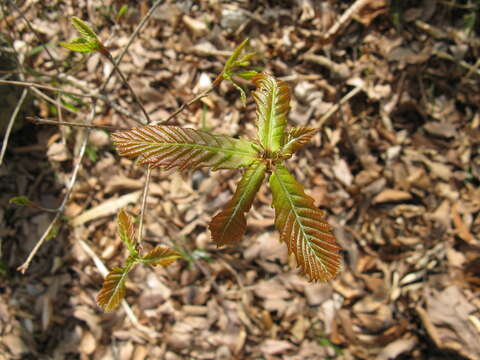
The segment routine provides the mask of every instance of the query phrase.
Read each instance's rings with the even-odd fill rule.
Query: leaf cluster
[[[71,22],[74,27],[78,33],[80,37],[74,39],[69,42],[61,42],[60,45],[65,48],[75,52],[85,53],[89,53],[93,52],[98,51],[107,56],[108,52],[96,34],[87,23],[76,17],[72,17]]]
[[[182,256],[179,253],[172,249],[160,246],[156,246],[145,254],[141,254],[137,248],[137,244],[135,234],[135,227],[131,217],[122,209],[118,214],[117,219],[118,233],[120,238],[127,248],[129,253],[126,263],[123,267],[115,267],[108,273],[104,280],[103,286],[97,297],[97,303],[107,312],[114,310],[125,296],[125,285],[129,272],[138,264],[142,264],[146,266],[167,266]]]
[[[284,162],[311,140],[317,130],[307,127],[295,127],[287,130],[287,115],[290,108],[290,90],[287,84],[266,73],[254,75],[252,81],[256,88],[252,95],[256,103],[257,127],[258,131],[255,139],[251,140],[236,138],[194,129],[163,125],[151,125],[113,133],[112,137],[120,156],[139,157],[141,163],[150,167],[175,168],[180,170],[209,167],[214,170],[244,168],[243,175],[232,198],[218,214],[213,217],[209,227],[214,242],[219,246],[234,243],[240,240],[246,229],[246,214],[249,210],[262,183],[267,176],[273,197],[273,206],[275,210],[275,225],[280,234],[280,240],[286,244],[290,254],[294,255],[301,270],[311,281],[325,281],[334,278],[341,268],[340,249],[337,244],[330,225],[326,221],[324,212],[315,207],[313,199],[305,193],[303,188],[285,166]],[[238,60],[238,55],[236,60],[228,62],[226,68],[234,64],[241,64],[249,60],[248,56]]]

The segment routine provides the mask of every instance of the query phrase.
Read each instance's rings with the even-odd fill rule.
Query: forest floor
[[[239,244],[217,248],[210,238],[208,222],[229,199],[241,174],[237,171],[152,171],[145,221],[145,247],[162,244],[179,248],[187,257],[165,268],[136,268],[127,284],[126,305],[111,313],[104,313],[94,300],[102,285],[101,262],[110,269],[124,262],[128,253],[116,233],[115,213],[121,208],[138,217],[146,169],[116,154],[107,130],[92,129],[72,193],[59,220],[23,275],[18,271],[56,214],[36,208],[14,206],[8,200],[21,195],[48,209],[61,205],[87,132],[84,128],[33,124],[24,119],[29,115],[67,122],[86,122],[92,109],[90,100],[30,86],[10,138],[0,174],[0,359],[275,359],[292,360],[325,359],[480,359],[480,4],[474,0],[375,0],[189,1],[162,1],[134,39],[120,65],[154,122],[163,119],[214,81],[232,50],[247,37],[257,55],[253,64],[287,82],[293,90],[289,126],[307,125],[320,128],[313,140],[287,163],[319,207],[326,211],[342,250],[344,269],[333,281],[313,285],[302,278],[275,228],[270,192],[264,184],[248,216],[247,232]],[[0,79],[35,83],[88,94],[97,91],[112,69],[100,54],[84,55],[68,51],[57,44],[76,37],[69,18],[74,15],[90,23],[115,56],[123,50],[133,32],[152,6],[152,1],[88,0],[0,2]],[[183,112],[169,123],[251,138],[255,131],[255,105],[250,94],[244,107],[235,88],[226,82],[211,94]],[[108,102],[98,101],[95,125],[123,128],[138,126],[132,118],[142,116],[128,90],[115,75],[105,90]],[[4,143],[6,126],[26,86],[0,84],[0,129]],[[121,6],[129,5],[125,15],[118,17]],[[251,91],[251,83],[240,84]]]

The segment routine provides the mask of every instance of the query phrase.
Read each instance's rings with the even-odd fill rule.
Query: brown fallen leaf
[[[404,191],[393,189],[385,189],[374,198],[373,201],[374,204],[389,202],[399,202],[412,199],[412,197],[410,193]]]
[[[364,7],[359,10],[357,14],[352,17],[361,23],[365,26],[369,26],[372,21],[378,16],[388,11],[387,0],[370,0]]]
[[[262,354],[269,355],[281,354],[293,349],[294,347],[290,342],[282,340],[267,339],[267,340],[263,342],[260,346],[260,350]]]
[[[465,297],[458,287],[454,286],[450,286],[442,291],[427,289],[426,294],[426,310],[421,308],[417,310],[424,325],[435,344],[441,349],[453,351],[471,360],[476,360],[480,359],[480,334],[469,319],[470,315],[475,313],[477,310]]]
[[[473,237],[473,236],[464,222],[458,210],[460,204],[456,203],[452,206],[451,210],[451,214],[454,226],[457,234],[461,239],[470,244],[476,243]]]
[[[446,138],[451,138],[456,136],[457,132],[455,128],[452,124],[447,122],[442,122],[433,121],[429,122],[424,125],[424,129],[429,133],[436,136]]]

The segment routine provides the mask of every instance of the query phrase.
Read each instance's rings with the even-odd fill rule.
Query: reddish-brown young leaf
[[[133,255],[136,253],[135,246],[135,228],[132,220],[130,216],[122,209],[118,212],[117,220],[118,232],[121,239],[127,246],[131,254]]]
[[[107,275],[104,280],[102,288],[97,296],[97,301],[98,305],[104,309],[104,311],[109,312],[113,311],[119,305],[121,301],[125,296],[125,284],[127,277],[128,273],[131,269],[132,265],[128,265],[127,267],[121,268],[117,267],[112,269]]]
[[[120,155],[130,157],[142,156],[141,163],[154,167],[191,169],[208,166],[214,169],[232,169],[250,165],[257,159],[258,152],[256,145],[248,141],[223,135],[217,135],[203,131],[173,126],[151,125],[113,133],[112,137]]]
[[[160,246],[156,246],[156,247],[149,251],[147,254],[140,258],[140,260],[143,264],[148,265],[154,266],[159,265],[164,266],[164,267],[169,265],[179,258],[181,258],[181,254],[176,251],[172,249]]]
[[[287,140],[281,151],[282,155],[288,158],[299,149],[304,146],[310,141],[317,131],[317,129],[305,126],[300,126],[298,127],[294,127],[289,130]]]
[[[287,245],[289,253],[293,253],[303,273],[312,281],[325,281],[334,278],[341,268],[340,249],[337,244],[331,227],[325,219],[324,212],[315,207],[312,198],[305,194],[303,188],[288,171],[284,166],[279,164],[273,171],[270,180],[273,197],[273,206],[275,210],[275,225],[280,233],[280,240]]]
[[[274,77],[266,73],[262,73],[253,77],[253,81],[257,88],[252,94],[257,105],[257,116],[258,138],[264,149],[270,154],[274,153],[280,150],[285,141],[285,129],[287,121],[287,114],[290,108],[290,92],[289,87],[285,82],[276,80]]]
[[[262,183],[265,176],[266,166],[263,162],[256,162],[247,169],[238,185],[234,195],[222,211],[213,217],[209,226],[214,242],[219,246],[239,241],[245,232],[246,228],[246,221],[245,214],[251,207],[255,196]]]

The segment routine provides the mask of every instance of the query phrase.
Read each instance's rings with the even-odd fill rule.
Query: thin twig
[[[18,13],[19,13],[21,17],[25,22],[30,30],[34,35],[39,43],[42,43],[41,39],[36,29],[32,25],[28,19],[21,10],[17,7],[15,3],[13,5]],[[62,92],[58,92],[56,95],[56,105],[58,116],[58,121],[63,123],[63,116],[61,102]],[[44,49],[51,60],[53,64],[56,73],[58,76],[61,72],[58,66],[57,67],[57,62],[53,56],[48,48],[48,46],[44,46]],[[66,136],[62,131],[62,140],[65,145],[66,142]]]
[[[321,129],[323,125],[334,113],[340,109],[340,106],[344,104],[349,100],[356,95],[362,90],[363,90],[363,85],[359,85],[353,89],[342,98],[337,104],[333,105],[330,108],[320,119],[316,125],[317,128]]]
[[[35,246],[30,253],[26,260],[22,265],[16,269],[24,275],[35,255],[43,244],[46,241],[54,227],[59,221],[62,214],[59,212],[57,212],[54,218],[49,225],[38,242],[37,242]]]
[[[97,129],[103,129],[112,131],[119,130],[129,130],[126,128],[121,128],[113,126],[97,125],[93,125],[81,123],[71,122],[60,122],[56,120],[46,119],[41,118],[36,116],[27,116],[26,118],[27,120],[37,124],[54,125],[60,126],[79,127]]]
[[[169,121],[175,117],[189,106],[203,98],[207,96],[222,82],[223,78],[223,74],[222,73],[217,76],[217,77],[209,88],[204,91],[191,99],[177,108],[177,110],[176,110],[165,119],[152,123],[153,124],[165,123]]]
[[[151,177],[151,168],[149,167],[148,166],[147,170],[145,182],[143,191],[141,207],[141,208],[138,231],[138,238],[137,243],[141,248],[141,244],[143,237],[143,232],[144,216],[148,194],[150,181]]]
[[[87,129],[85,136],[78,155],[70,181],[68,184],[64,198],[61,204],[57,210],[57,213],[49,228],[50,229],[53,223],[56,223],[60,217],[63,213],[70,196],[73,190],[74,185],[76,181],[83,159],[87,145],[91,129]],[[35,255],[43,244],[46,239],[49,230],[48,229],[32,250],[27,259],[22,265],[17,268],[17,270],[24,274],[28,268]],[[96,101],[97,100],[93,99],[92,104],[92,108],[89,120],[89,123],[92,123],[95,117],[96,113]]]
[[[96,98],[106,103],[119,112],[137,122],[143,125],[142,119],[137,116],[119,105],[112,100],[110,100],[107,96],[95,93],[82,93],[70,91],[63,90],[63,89],[41,84],[33,82],[20,81],[16,81],[0,80],[0,84],[8,84],[21,86],[31,88],[31,87],[56,92],[62,92],[69,95],[80,97]],[[54,100],[50,98],[46,99],[43,95],[41,97],[48,101],[54,102]],[[65,108],[69,110],[71,109]]]
[[[24,89],[18,102],[17,103],[15,108],[11,116],[5,133],[3,142],[0,154],[0,165],[1,167],[8,143],[8,142],[10,135],[12,129],[18,114],[26,98],[28,91],[27,89]]]
[[[33,87],[37,88],[51,91],[56,92],[63,92],[64,94],[68,94],[73,96],[82,97],[96,97],[99,95],[87,93],[82,93],[63,90],[63,89],[50,86],[33,82],[21,81],[16,81],[4,80],[0,79],[0,84],[15,85],[25,87]]]
[[[119,65],[129,48],[140,31],[153,14],[157,8],[163,1],[157,0],[149,11],[137,26],[132,34],[129,39],[125,47],[124,48],[114,61],[117,66]],[[114,73],[115,69],[112,69],[106,79],[104,83],[103,89],[105,89]]]
[[[330,28],[327,32],[323,37],[325,40],[329,39],[333,36],[343,27],[349,22],[354,14],[370,2],[372,0],[356,0],[340,17]]]
[[[467,69],[469,74],[471,73],[475,73],[476,75],[480,75],[480,69],[478,68],[479,62],[478,62],[474,65],[472,65],[463,60],[459,60],[454,58],[454,57],[447,53],[443,51],[438,50],[433,52],[433,54],[443,59],[451,61],[456,63],[466,69]]]
[[[115,61],[109,53],[106,57],[112,64],[114,68],[120,77],[123,83],[126,85],[130,92],[134,100],[138,105],[143,113],[145,117],[146,122],[149,123],[151,122],[150,116],[144,107],[141,101],[125,77],[123,73],[117,65]]]
[[[56,106],[58,102],[54,99],[45,94],[38,89],[33,87],[29,87],[30,90],[38,96],[46,101],[51,103]],[[77,114],[75,111],[63,105],[60,105],[62,109],[63,109],[73,114]]]

